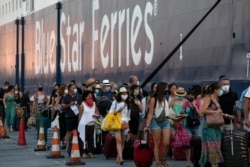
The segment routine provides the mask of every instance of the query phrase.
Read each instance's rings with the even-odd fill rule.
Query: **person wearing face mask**
[[[68,94],[68,90],[66,85],[64,84],[60,84],[56,93],[56,96],[54,96],[53,105],[52,107],[55,112],[53,118],[58,115],[59,115],[60,136],[60,140],[62,149],[65,149],[66,147],[65,137],[66,133],[66,125],[65,116],[65,112],[63,112],[61,107],[62,103],[62,100],[64,96]]]
[[[131,108],[130,117],[129,125],[130,133],[130,139],[133,141],[135,141],[138,131],[139,125],[140,114],[142,111],[142,105],[140,91],[140,87],[138,85],[134,85],[130,87],[131,93],[131,97],[130,104]]]
[[[95,88],[94,92],[95,90],[94,94],[96,98],[101,96],[102,95],[101,86],[98,84],[97,83]]]
[[[101,96],[105,96],[111,100],[113,99],[113,94],[111,90],[111,85],[109,81],[110,80],[105,79],[104,81],[103,79],[102,86],[102,91]]]
[[[34,95],[33,107],[32,110],[35,115],[35,118],[38,120],[41,115],[43,110],[46,108],[46,104],[48,101],[46,93],[43,91],[43,87],[40,83],[38,86],[38,90]]]
[[[95,124],[96,118],[98,118],[100,115],[97,107],[95,101],[94,103],[92,92],[90,91],[85,91],[83,94],[82,99],[83,97],[83,101],[79,108],[79,114],[78,121],[79,119],[78,132],[80,133],[80,137],[83,143],[83,146],[84,152],[82,156],[84,158],[86,158],[88,152],[88,157],[90,158],[94,158],[93,152],[94,144],[95,133],[94,132],[95,128]]]
[[[231,90],[230,86],[230,82],[229,78],[225,77],[222,77],[220,80],[220,84],[222,85],[220,94],[219,98],[219,102],[223,113],[230,115],[234,115],[234,110],[236,102],[238,99],[238,97],[236,93]],[[228,118],[224,118],[225,123],[223,127],[224,130],[233,130],[230,125],[230,119]],[[240,126],[240,122],[236,120],[235,121],[235,126],[239,128]]]
[[[182,87],[178,87],[177,90],[176,90],[173,92],[175,96],[174,99],[172,96],[169,104],[170,111],[171,109],[172,114],[173,114],[178,116],[185,113],[181,110],[183,110],[183,106],[186,100],[185,97],[187,93],[186,92],[184,88]],[[175,122],[171,120],[171,124],[170,128],[171,132],[171,136],[174,136],[176,131],[175,127],[174,126],[174,125],[176,121]],[[174,159],[174,150],[172,147],[172,157],[170,158]]]
[[[122,122],[124,122],[128,123],[130,119],[130,108],[129,95],[127,90],[125,87],[121,87],[119,90],[119,92],[115,101],[114,100],[111,106],[109,112],[117,113],[121,113],[121,118]],[[126,137],[128,133],[129,129],[121,129],[123,130],[114,131],[114,135],[116,140],[116,144],[117,154],[116,162],[121,165],[125,162],[124,161],[122,154],[124,147]]]
[[[169,150],[170,142],[170,130],[169,107],[168,103],[165,97],[165,93],[167,89],[167,83],[160,82],[157,86],[155,94],[151,99],[148,105],[149,105],[149,111],[144,130],[145,131],[151,130],[154,143],[154,150],[153,148],[155,163],[156,163],[156,167],[169,167],[169,165],[166,161],[166,158]],[[163,114],[164,118],[161,122],[157,121],[157,118],[161,116]],[[162,142],[162,145],[159,144]],[[162,154],[159,153],[162,152]]]
[[[61,107],[63,112],[65,112],[66,126],[67,133],[66,134],[65,139],[67,143],[67,147],[69,145],[69,141],[70,133],[75,129],[77,129],[78,123],[78,108],[76,104],[77,104],[76,87],[74,84],[69,84],[68,87],[68,94],[67,94],[62,98],[62,102]]]
[[[234,115],[229,115],[222,112],[221,106],[219,102],[219,98],[223,93],[221,88],[221,84],[219,82],[215,82],[215,83],[210,84],[208,88],[208,96],[203,97],[203,102],[200,108],[201,113],[204,114],[205,119],[203,119],[202,124],[202,151],[200,160],[200,164],[203,166],[207,165],[208,163],[213,167],[217,167],[218,163],[223,163],[223,158],[221,150],[221,142],[222,134],[221,127],[219,126],[208,126],[206,122],[206,115],[208,115],[216,113],[221,113],[223,117],[229,118],[230,119],[234,119]]]

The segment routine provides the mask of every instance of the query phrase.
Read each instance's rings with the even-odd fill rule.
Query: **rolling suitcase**
[[[124,144],[123,155],[123,159],[128,160],[133,160],[134,157],[133,152],[134,148],[133,145],[134,141],[130,138],[126,140]],[[131,135],[130,133],[129,135]]]
[[[117,156],[116,143],[115,137],[111,134],[110,133],[106,135],[105,138],[105,139],[102,152],[103,152],[103,153],[106,158],[107,159],[111,157],[115,157]]]
[[[245,131],[231,130],[226,130],[228,131],[224,131],[222,136],[221,147],[222,155],[223,153],[224,163],[220,165],[222,166],[225,167],[247,167],[249,166],[248,161],[248,155],[247,138],[247,134]],[[231,127],[233,126],[231,120]]]
[[[153,160],[153,145],[148,139],[149,134],[147,132],[147,137],[144,137],[145,140],[142,140],[141,133],[140,134],[140,140],[136,140],[134,143],[134,162],[137,167],[148,167],[152,166]]]
[[[188,149],[180,148],[174,148],[174,152],[173,150],[174,154],[173,152],[174,155],[174,159],[177,160],[186,160],[186,150]]]

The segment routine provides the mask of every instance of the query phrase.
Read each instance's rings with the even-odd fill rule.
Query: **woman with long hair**
[[[15,103],[18,105],[20,105],[20,101],[23,94],[20,90],[20,88],[18,84],[15,84],[14,87],[14,93]]]
[[[9,131],[13,131],[13,126],[15,115],[15,104],[16,106],[15,101],[14,94],[13,90],[14,92],[14,88],[11,84],[6,91],[6,93],[4,95],[3,99],[3,103],[5,108],[6,122]]]
[[[166,161],[166,156],[168,153],[170,142],[170,121],[168,117],[169,113],[169,109],[167,100],[166,100],[165,96],[167,89],[167,84],[162,82],[158,84],[156,89],[155,96],[151,98],[150,102],[149,103],[149,111],[146,123],[146,128],[145,126],[144,131],[146,131],[150,129],[152,132],[153,139],[154,143],[154,156],[156,163],[156,167],[162,167],[160,166],[168,167],[170,167],[169,166]],[[160,149],[163,149],[163,157],[162,161],[160,161],[159,152]],[[160,143],[161,139],[163,142],[163,146],[164,147],[160,148]],[[164,116],[162,121],[159,121],[159,117],[162,117],[162,115]]]
[[[33,109],[32,110],[35,114],[36,119],[38,120],[41,115],[43,110],[46,108],[46,104],[48,100],[46,93],[43,91],[43,87],[40,83],[38,86],[38,90],[34,95]]]
[[[218,82],[215,82],[210,85],[207,89],[208,91],[208,95],[203,97],[203,102],[201,106],[201,112],[205,115],[205,119],[203,120],[202,129],[202,151],[200,160],[200,164],[205,167],[206,163],[210,163],[212,167],[216,167],[218,164],[223,162],[223,157],[221,151],[221,139],[222,135],[221,128],[220,126],[208,126],[206,120],[206,116],[212,114],[216,113],[220,113],[224,116],[230,119],[234,119],[234,116],[222,113],[222,111],[218,100],[218,96],[221,96],[223,93],[221,86]]]
[[[130,138],[133,142],[135,140],[137,135],[140,121],[140,113],[142,112],[142,108],[141,97],[142,97],[140,93],[140,87],[137,85],[132,85],[130,89],[131,91],[131,98],[130,105],[131,109],[130,116],[129,126],[130,132]]]
[[[125,87],[121,87],[117,96],[116,101],[114,101],[111,107],[110,112],[114,112],[115,114],[120,113],[122,122],[128,123],[130,119],[130,108],[129,95],[127,90]],[[125,140],[129,130],[127,127],[127,129],[123,129],[116,131],[114,131],[114,135],[116,140],[117,158],[116,160],[118,164],[122,165],[124,162],[124,160],[122,154],[124,147]]]

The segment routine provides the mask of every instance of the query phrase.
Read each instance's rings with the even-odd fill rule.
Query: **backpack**
[[[109,110],[112,104],[112,102],[108,97],[104,96],[100,96],[96,98],[96,105],[98,109],[100,114],[104,117],[105,117]]]
[[[185,112],[188,107],[189,107],[190,110],[186,119],[186,123],[187,127],[194,127],[200,125],[199,115],[198,114],[195,108],[193,109],[190,108],[187,101],[186,101],[184,105],[185,109]],[[196,102],[196,106],[199,106],[199,104],[197,100]]]

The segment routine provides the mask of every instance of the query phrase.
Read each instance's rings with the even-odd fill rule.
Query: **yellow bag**
[[[108,131],[112,131],[121,130],[121,123],[122,125],[121,117],[120,113],[114,114],[115,113],[110,113],[105,117],[104,128],[104,129]]]

